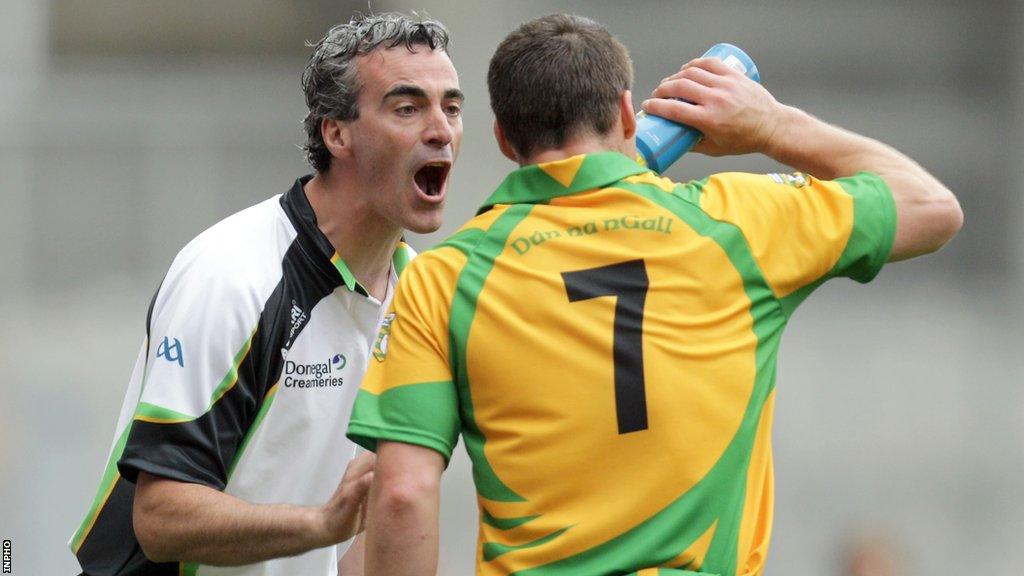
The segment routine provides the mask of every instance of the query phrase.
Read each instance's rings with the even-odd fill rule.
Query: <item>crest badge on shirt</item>
[[[389,339],[391,331],[391,326],[397,315],[393,312],[385,316],[381,323],[372,353],[374,358],[379,362],[383,362],[387,356]]]
[[[801,188],[809,184],[807,177],[802,173],[797,172],[790,174],[784,174],[776,173],[768,174],[768,176],[778,184],[785,184],[797,188]]]

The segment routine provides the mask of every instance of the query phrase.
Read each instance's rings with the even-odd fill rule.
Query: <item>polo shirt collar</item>
[[[304,185],[312,179],[313,175],[306,175],[296,180],[291,189],[282,196],[281,203],[286,213],[298,232],[299,240],[310,259],[314,260],[318,267],[352,292],[365,296],[369,294],[356,278],[329,240],[318,227],[315,213],[312,208],[304,191]],[[392,258],[393,271],[397,276],[409,261],[408,248],[403,238],[397,245]]]
[[[626,177],[647,172],[646,168],[618,152],[601,152],[585,155],[578,155],[556,161],[525,166],[510,173],[477,213],[483,213],[495,205],[500,204],[544,203],[558,197],[566,196],[589,190],[605,187]]]

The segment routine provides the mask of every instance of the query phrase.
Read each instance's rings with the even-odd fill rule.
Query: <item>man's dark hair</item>
[[[523,24],[502,41],[491,60],[488,73],[488,85],[492,110],[507,139],[520,155],[529,156],[535,152],[561,147],[571,136],[591,132],[601,137],[608,133],[616,119],[620,94],[632,85],[632,63],[626,49],[601,25],[589,19],[573,15],[558,14],[541,17]]]
[[[302,85],[308,110],[304,123],[307,139],[302,147],[311,166],[318,172],[329,171],[331,155],[322,138],[321,125],[324,119],[331,118],[343,121],[356,120],[359,115],[357,103],[361,86],[356,67],[355,57],[370,53],[379,48],[392,48],[403,45],[413,53],[416,46],[426,46],[433,50],[447,51],[449,39],[447,28],[438,21],[426,19],[416,20],[399,13],[390,12],[370,15],[356,15],[348,23],[335,26],[317,43],[308,45],[314,49],[302,75]]]

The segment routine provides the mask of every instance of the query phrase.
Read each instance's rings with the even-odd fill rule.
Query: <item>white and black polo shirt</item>
[[[99,491],[83,523],[69,543],[86,573],[94,576],[123,575],[208,575],[283,576],[336,574],[337,554],[348,545],[314,550],[302,555],[232,569],[179,563],[154,564],[144,556],[134,535],[131,515],[135,480],[139,471],[212,487],[254,503],[321,505],[332,496],[356,447],[345,437],[350,411],[387,304],[368,296],[320,230],[302,187],[309,176],[299,179],[289,191],[229,217],[199,235],[178,253],[151,304],[147,320],[147,335],[134,368]],[[400,243],[393,260],[391,287],[413,252],[405,243]]]

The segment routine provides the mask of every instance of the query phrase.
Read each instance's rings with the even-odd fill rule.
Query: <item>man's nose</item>
[[[424,133],[424,139],[427,144],[434,147],[441,148],[448,146],[452,142],[454,135],[454,130],[447,115],[442,109],[435,109],[429,117],[429,124]]]

